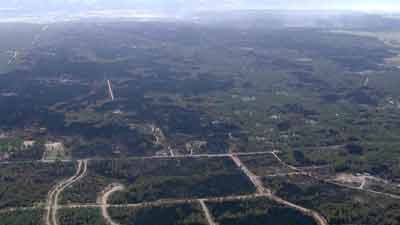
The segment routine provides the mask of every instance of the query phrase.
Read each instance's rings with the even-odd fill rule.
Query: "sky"
[[[101,10],[116,9],[159,10],[185,10],[189,11],[202,10],[215,10],[238,9],[279,9],[302,10],[350,10],[373,11],[381,10],[384,11],[400,11],[400,0],[0,0],[0,7],[1,11],[16,9],[34,11],[57,11],[62,10],[66,11],[73,10]]]

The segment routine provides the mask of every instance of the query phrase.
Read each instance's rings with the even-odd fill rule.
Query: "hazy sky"
[[[400,0],[0,0],[0,8],[16,8],[35,11],[69,10],[106,9],[134,9],[161,10],[165,9],[172,10],[176,9],[183,10],[216,9],[246,9],[250,8],[267,9],[323,9],[356,10],[377,10],[400,11]]]

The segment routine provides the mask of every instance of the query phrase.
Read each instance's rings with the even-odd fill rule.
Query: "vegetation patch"
[[[398,216],[400,213],[400,204],[398,200],[366,192],[359,190],[355,190],[346,188],[316,180],[307,176],[291,176],[287,177],[269,177],[263,179],[266,186],[272,189],[275,194],[280,197],[296,204],[313,209],[319,212],[327,219],[329,224],[333,225],[348,224],[359,224],[366,225],[387,224],[394,225],[400,223],[400,219]]]
[[[98,194],[108,185],[112,183],[122,183],[125,187],[125,191],[114,193],[111,197],[110,202],[118,204],[125,203],[136,203],[169,198],[201,198],[206,197],[248,194],[254,192],[254,187],[230,159],[200,159],[191,158],[187,159],[157,159],[135,160],[122,160],[90,161],[87,176],[73,185],[63,193],[62,202],[77,202],[82,203],[95,202]]]
[[[207,203],[216,222],[221,225],[297,225],[316,225],[316,224],[312,217],[306,216],[300,212],[282,205],[277,204],[265,198],[258,198],[258,199],[217,203]]]
[[[120,224],[129,225],[134,225],[138,224],[145,225],[155,225],[153,224],[162,225],[207,225],[202,211],[199,205],[191,204],[180,204],[178,205],[167,205],[154,207],[136,208],[110,208],[109,212],[112,219]]]
[[[107,225],[107,223],[103,218],[101,214],[100,209],[95,209],[82,208],[78,209],[63,209],[58,212],[58,216],[59,224],[62,225]]]
[[[0,213],[0,225],[43,225],[45,224],[43,218],[44,216],[44,212],[40,210],[28,210],[24,211],[3,212]]]
[[[251,156],[240,156],[240,158],[245,165],[254,173],[259,176],[264,176],[278,174],[283,174],[292,172],[296,172],[292,169],[291,169],[284,165],[280,162],[271,154],[265,154],[267,155]]]
[[[41,203],[45,203],[47,194],[56,183],[65,178],[73,175],[74,171],[74,167],[73,163],[18,163],[16,164],[5,164],[0,166],[0,208],[14,207],[31,206]]]

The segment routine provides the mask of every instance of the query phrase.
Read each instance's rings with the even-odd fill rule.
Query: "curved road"
[[[111,184],[110,186],[106,188],[103,192],[103,194],[100,199],[101,209],[102,216],[103,216],[106,221],[109,225],[119,225],[118,223],[114,222],[108,212],[108,203],[107,203],[110,196],[115,192],[121,191],[125,189],[124,188],[122,185],[118,184]]]
[[[66,180],[64,180],[57,184],[49,193],[47,199],[47,204],[46,202],[47,208],[46,221],[46,225],[58,225],[57,215],[57,211],[59,207],[58,204],[60,194],[68,187],[72,185],[74,183],[81,179],[86,175],[87,169],[87,161],[85,160],[81,160],[79,161],[78,162],[78,166],[76,172],[73,176]]]

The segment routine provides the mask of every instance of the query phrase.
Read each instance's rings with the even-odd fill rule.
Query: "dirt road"
[[[214,221],[207,206],[206,205],[204,200],[203,199],[199,199],[199,202],[203,211],[205,217],[207,221],[208,225],[217,225]]]
[[[295,171],[299,171],[301,170],[296,167],[290,165],[283,161],[283,160],[276,154],[280,152],[274,151],[273,150],[272,154],[281,164],[289,168],[290,169],[294,170]]]
[[[242,162],[237,155],[230,155],[231,158],[235,163],[243,172],[250,180],[256,188],[258,194],[266,193],[269,194],[272,192],[263,186],[262,181],[245,166]]]
[[[137,157],[115,158],[98,158],[86,159],[86,161],[96,161],[119,160],[136,160],[159,159],[169,159],[174,158],[178,159],[187,158],[226,158],[232,156],[230,155],[243,156],[250,156],[263,155],[272,154],[272,152],[270,151],[264,151],[260,152],[240,152],[232,153],[210,154],[185,154],[181,155],[177,154],[174,153],[174,156],[168,155],[161,155],[147,156]],[[0,165],[18,164],[41,163],[53,163],[56,161],[52,160],[27,160],[25,161],[6,161],[0,162]],[[73,160],[60,160],[59,162],[68,163],[69,163]]]
[[[109,225],[119,225],[118,223],[114,222],[108,212],[108,203],[107,203],[110,196],[115,192],[121,191],[125,189],[124,188],[122,185],[118,184],[112,184],[104,190],[102,195],[100,199],[101,209],[101,211],[102,215],[106,221]]]
[[[87,161],[85,160],[81,161],[81,159],[78,163],[78,164],[76,172],[73,176],[66,180],[64,180],[57,184],[49,193],[47,199],[46,207],[47,209],[46,218],[45,223],[46,221],[46,225],[58,225],[57,215],[57,211],[59,207],[58,204],[60,194],[68,187],[72,185],[74,183],[81,179],[86,175],[87,167]]]
[[[305,208],[296,204],[289,202],[279,197],[274,195],[269,189],[265,188],[262,182],[259,178],[259,177],[254,174],[243,164],[238,156],[232,155],[231,156],[232,160],[234,161],[237,166],[241,169],[252,182],[256,188],[258,194],[266,194],[266,197],[268,197],[272,200],[278,203],[294,209],[299,211],[306,215],[313,217],[316,222],[320,225],[328,225],[328,224],[325,218],[323,217],[318,213],[310,209]],[[285,163],[276,155],[276,152],[272,152],[272,153],[281,163]],[[298,171],[297,167],[295,171]]]

